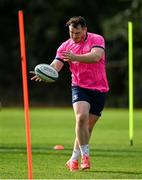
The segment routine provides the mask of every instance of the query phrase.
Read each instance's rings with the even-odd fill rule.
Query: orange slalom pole
[[[24,102],[25,121],[26,136],[27,152],[28,171],[28,177],[29,179],[33,179],[32,174],[32,155],[31,146],[30,129],[30,124],[29,107],[28,90],[27,73],[26,56],[25,39],[24,26],[24,22],[23,11],[21,10],[18,11],[19,27],[20,43],[21,57],[22,73],[23,90]]]

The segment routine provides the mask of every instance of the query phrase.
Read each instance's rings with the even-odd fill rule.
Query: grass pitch
[[[68,108],[58,109],[47,108],[47,109],[30,109],[31,131],[33,168],[33,178],[36,179],[142,179],[142,120],[141,122],[142,112],[139,110],[135,111],[134,116],[134,146],[129,146],[128,129],[128,110],[121,110],[105,109],[101,118],[95,128],[90,142],[91,150],[90,148],[91,160],[91,169],[87,171],[69,172],[64,165],[70,156],[72,152],[74,137],[74,127],[75,123],[73,110]],[[3,109],[0,113],[0,179],[27,179],[27,164],[26,145],[25,134],[24,113],[23,109]],[[53,147],[58,144],[64,145],[65,149],[60,151],[54,150]]]

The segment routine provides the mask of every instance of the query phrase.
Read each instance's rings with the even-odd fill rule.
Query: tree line
[[[84,1],[86,0],[74,0],[70,1],[60,0],[32,0],[28,1],[8,0],[0,0],[0,33],[1,37],[0,44],[0,70],[1,74],[0,79],[0,85],[1,103],[5,106],[18,106],[23,104],[22,91],[22,81],[19,42],[18,17],[18,10],[22,9],[24,13],[26,42],[27,62],[27,67],[28,71],[33,70],[36,65],[40,63],[49,63],[54,59],[58,46],[69,37],[68,34],[68,30],[65,26],[66,21],[71,17],[77,15],[83,16],[87,21],[88,31],[100,34],[104,36],[106,41],[106,52],[107,64],[106,64],[110,90],[108,94],[106,105],[109,107],[128,107],[128,28],[128,21],[133,21],[134,30],[133,28],[134,50],[134,107],[141,107],[142,105],[141,101],[142,97],[142,84],[140,79],[142,72],[141,63],[142,55],[141,51],[142,43],[142,32],[141,34],[142,25],[141,21],[142,17],[142,4],[141,0],[137,0],[133,1],[129,0],[124,1],[120,0],[113,1],[105,0],[100,1],[94,0]],[[30,80],[30,75],[28,72],[29,97],[31,106],[62,106],[71,105],[71,91],[70,87],[71,79],[67,63],[60,73],[59,80],[55,83],[51,84],[43,83],[37,83]]]

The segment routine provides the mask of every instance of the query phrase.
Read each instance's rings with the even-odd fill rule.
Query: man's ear
[[[86,35],[87,29],[87,27],[84,27],[84,35]]]

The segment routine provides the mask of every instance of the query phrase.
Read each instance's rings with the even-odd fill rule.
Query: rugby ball
[[[34,71],[37,76],[42,80],[46,82],[55,82],[58,78],[59,76],[57,71],[51,66],[47,64],[39,64],[35,67]]]

